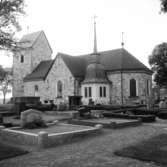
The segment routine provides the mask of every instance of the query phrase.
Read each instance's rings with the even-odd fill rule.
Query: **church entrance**
[[[69,105],[70,109],[73,109],[78,106],[81,105],[81,100],[82,96],[69,96]]]

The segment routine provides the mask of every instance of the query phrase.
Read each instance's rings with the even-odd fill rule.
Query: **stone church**
[[[118,104],[141,103],[147,103],[148,99],[150,99],[152,90],[152,71],[143,64],[126,50],[123,48],[99,52],[97,51],[96,30],[96,24],[94,24],[94,49],[93,53],[84,55],[74,56],[62,53],[58,53],[53,60],[51,58],[52,50],[44,32],[42,31],[29,34],[22,37],[21,42],[23,42],[25,49],[15,54],[13,61],[13,73],[14,77],[13,92],[13,97],[24,96],[39,96],[42,103],[43,102],[51,101],[57,104],[64,103],[69,105],[84,104],[88,104],[91,100],[96,104]]]

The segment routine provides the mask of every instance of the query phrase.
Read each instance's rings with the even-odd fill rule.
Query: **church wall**
[[[152,98],[151,97],[152,87],[152,76],[144,73],[135,72],[135,71],[133,72],[126,72],[122,73],[122,79],[123,87],[122,85],[123,93],[123,103],[125,104],[130,103],[137,102],[141,103],[141,101],[144,101],[144,103],[147,103],[148,99]],[[122,103],[121,92],[121,73],[108,73],[108,78],[112,83],[110,94],[111,94],[111,102],[114,103],[120,104]],[[135,98],[131,98],[130,95],[130,79],[135,79],[136,81],[136,92],[137,96]],[[146,90],[147,84],[147,80],[149,80],[149,90],[150,94],[148,95],[147,96]]]
[[[49,87],[48,89],[48,93],[51,99],[55,101],[54,102],[55,104],[64,103],[68,104],[68,96],[70,96],[74,95],[75,80],[73,76],[64,62],[60,55],[57,55],[57,56],[51,70],[50,71],[47,77],[45,82],[48,82]],[[58,97],[57,85],[58,81],[61,81],[62,85],[62,97]]]

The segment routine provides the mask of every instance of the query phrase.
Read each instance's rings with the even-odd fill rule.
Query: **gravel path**
[[[63,145],[57,147],[44,150],[40,151],[34,151],[26,155],[0,161],[0,167],[158,167],[158,165],[151,162],[145,162],[129,158],[125,158],[116,156],[112,152],[116,150],[131,144],[148,138],[162,133],[166,133],[167,135],[167,130],[165,130],[161,127],[145,124],[140,126],[128,128],[117,130],[112,130],[110,129],[106,130],[100,135],[85,138],[74,143]]]

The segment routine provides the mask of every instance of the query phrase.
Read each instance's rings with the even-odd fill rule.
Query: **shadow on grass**
[[[137,145],[132,145],[127,147],[120,150],[115,151],[114,154],[120,156],[134,158],[140,160],[147,161],[151,161],[156,163],[161,164],[166,166],[167,164],[167,134],[163,134],[156,136],[149,139],[136,144]]]
[[[8,144],[0,143],[0,160],[1,160],[5,159],[10,158],[21,155],[26,154],[29,152],[27,151],[22,149],[7,145]]]

